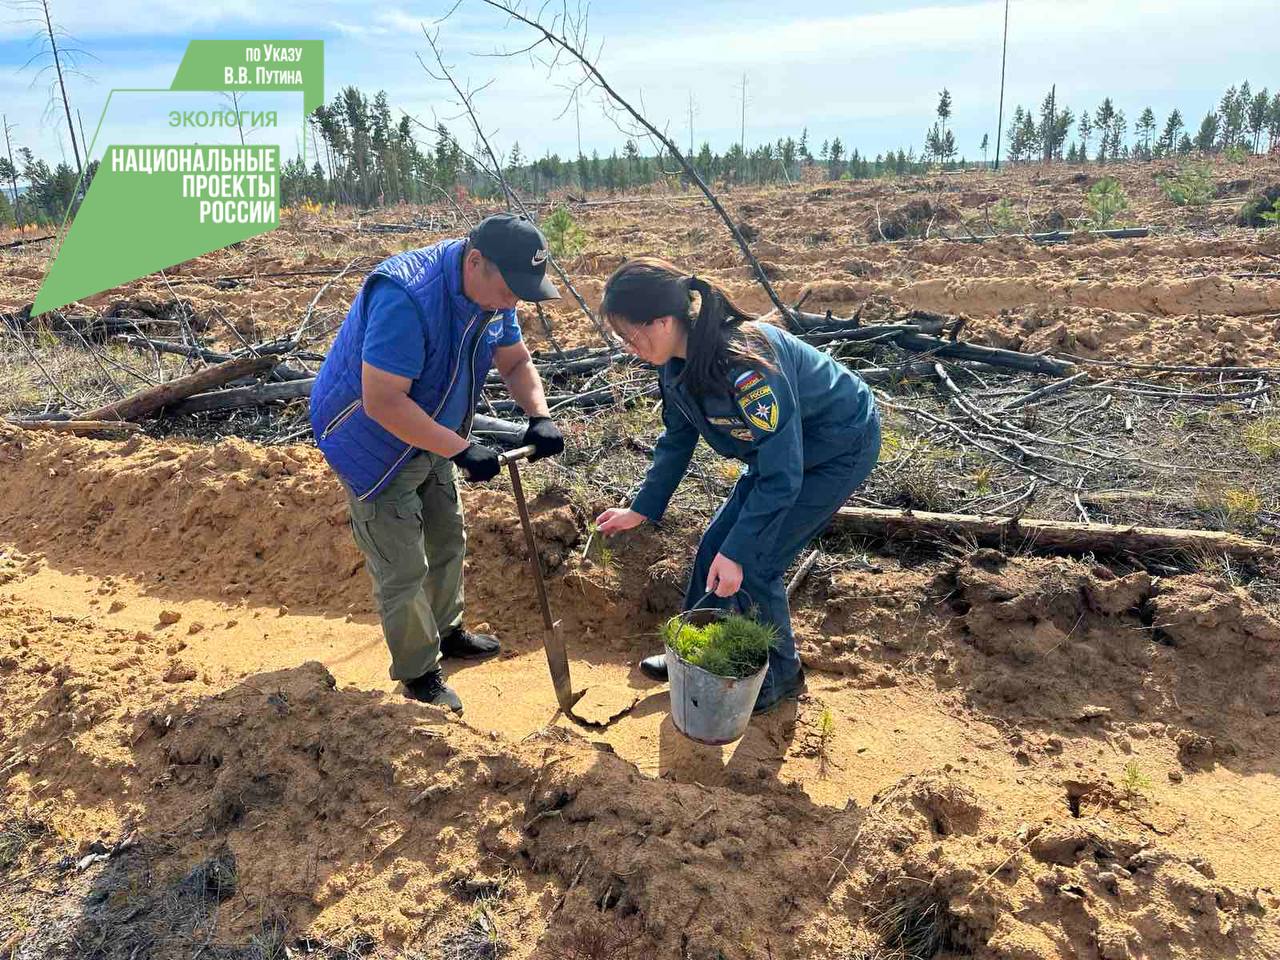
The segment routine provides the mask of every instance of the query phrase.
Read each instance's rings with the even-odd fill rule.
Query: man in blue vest
[[[565,444],[549,415],[542,384],[523,340],[514,308],[519,301],[540,301],[560,297],[546,274],[547,243],[540,231],[526,218],[501,213],[481,221],[467,237],[391,256],[371,272],[353,303],[315,382],[310,403],[311,423],[318,445],[347,490],[354,539],[365,557],[391,658],[391,678],[401,681],[406,696],[461,712],[461,699],[442,681],[440,657],[481,658],[499,653],[497,638],[467,631],[463,625],[463,565],[466,539],[457,470],[471,483],[492,480],[500,466],[495,450],[467,440],[474,411],[488,371],[494,365],[529,421],[522,443],[537,448],[532,460],[561,453]]]

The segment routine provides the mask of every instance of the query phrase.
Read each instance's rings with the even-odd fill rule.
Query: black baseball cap
[[[510,290],[523,301],[534,302],[560,298],[561,294],[547,276],[548,245],[544,235],[527,217],[504,213],[487,217],[474,227],[469,234],[469,244],[497,267]]]

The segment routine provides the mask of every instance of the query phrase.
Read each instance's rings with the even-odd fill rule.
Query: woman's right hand
[[[628,508],[610,508],[601,513],[596,519],[596,527],[603,535],[610,536],[634,528],[644,522],[647,518],[643,515]]]

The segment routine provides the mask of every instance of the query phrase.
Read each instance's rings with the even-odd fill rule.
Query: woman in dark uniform
[[[640,258],[624,263],[608,280],[601,312],[632,354],[658,367],[665,429],[656,446],[652,464],[631,506],[606,509],[596,521],[602,533],[610,536],[646,521],[658,522],[688,466],[700,435],[719,454],[746,462],[747,468],[701,539],[685,600],[687,610],[709,592],[725,601],[743,591],[757,607],[758,619],[777,626],[778,636],[755,710],[760,714],[803,689],[804,672],[796,652],[783,576],[791,563],[869,475],[880,455],[880,423],[873,396],[864,382],[844,366],[783,330],[759,322],[738,308],[720,288],[658,259]],[[654,679],[667,679],[665,659],[659,654],[642,661],[641,669]]]

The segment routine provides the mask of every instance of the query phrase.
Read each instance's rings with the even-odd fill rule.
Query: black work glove
[[[532,461],[557,455],[564,451],[564,440],[560,431],[549,417],[543,416],[529,418],[529,423],[521,442],[521,446],[530,445],[535,446],[535,453],[528,459]]]
[[[464,473],[466,480],[473,483],[489,481],[499,473],[501,466],[498,455],[494,450],[477,443],[470,443],[467,448],[450,458]]]

